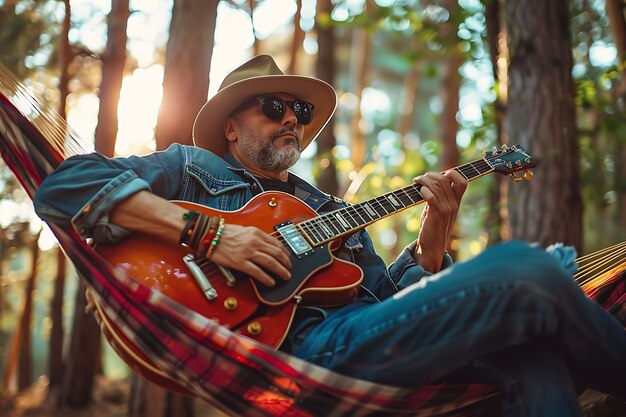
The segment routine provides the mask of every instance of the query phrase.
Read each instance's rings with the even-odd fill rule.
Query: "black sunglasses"
[[[305,125],[309,124],[312,119],[313,104],[303,100],[288,101],[276,96],[262,96],[260,97],[253,97],[245,101],[234,110],[231,114],[235,114],[250,106],[256,100],[259,104],[264,115],[271,120],[280,120],[284,116],[287,106],[293,111],[299,124]]]

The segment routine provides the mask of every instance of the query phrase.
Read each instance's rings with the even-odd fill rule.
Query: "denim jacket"
[[[231,211],[239,209],[255,195],[264,190],[258,180],[229,155],[223,158],[200,148],[173,144],[167,150],[140,157],[108,158],[96,153],[71,157],[62,163],[59,168],[44,180],[34,198],[35,210],[42,219],[54,223],[73,226],[83,237],[102,242],[115,242],[128,235],[130,231],[109,222],[109,213],[116,204],[141,190],[147,190],[165,199],[190,201],[220,210]],[[360,230],[349,237],[337,255],[359,265],[364,274],[359,297],[354,306],[380,301],[430,274],[415,262],[411,254],[415,246],[415,242],[403,250],[395,262],[388,267],[376,253],[371,239],[365,230]],[[345,207],[346,203],[317,189],[305,181],[290,173],[290,182],[295,183],[296,196],[319,214]],[[446,254],[442,267],[447,267],[452,261]],[[317,313],[324,316],[328,313],[320,309]],[[297,318],[293,328],[300,327]]]

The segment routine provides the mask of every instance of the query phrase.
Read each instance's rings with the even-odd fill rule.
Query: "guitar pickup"
[[[312,248],[300,233],[295,226],[290,222],[286,222],[275,227],[275,229],[281,236],[290,248],[293,253],[300,259],[305,256],[313,252]]]

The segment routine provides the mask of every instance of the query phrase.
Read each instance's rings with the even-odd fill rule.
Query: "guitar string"
[[[338,215],[346,215],[350,218],[342,217],[346,223],[353,228],[363,227],[376,219],[368,212],[365,204],[373,205],[374,203],[379,207],[374,209],[379,218],[401,209],[406,208],[423,200],[423,198],[413,183],[412,185],[390,192],[384,195],[362,203],[358,203],[308,220],[300,223],[299,225],[304,231],[307,236],[313,235],[314,239],[311,243],[318,244],[333,237],[325,231],[329,228],[324,226],[332,225],[341,234],[350,231],[335,217]],[[469,179],[474,176],[486,173],[492,168],[483,158],[464,165],[456,169],[466,178]],[[412,202],[408,204],[405,204],[401,193],[404,193]],[[391,198],[399,202],[403,205],[399,207],[389,203]],[[475,165],[479,166],[482,169],[478,169]],[[415,196],[410,195],[411,191]],[[388,206],[392,210],[387,210]],[[361,217],[361,222],[357,219]]]
[[[626,270],[626,241],[608,248],[603,249],[575,260],[580,266],[579,271],[574,275],[574,279],[583,289],[592,288],[598,288],[611,280],[616,275]]]
[[[620,260],[626,252],[626,247],[621,247],[613,250],[604,254],[601,258],[595,259],[591,261],[588,260],[584,265],[584,269],[582,268],[577,272],[576,277],[582,281],[589,274],[593,272],[599,268],[607,266],[614,266],[616,262]]]
[[[0,64],[0,91],[13,105],[21,114],[35,126],[50,145],[58,152],[65,156],[70,154],[86,153],[90,151],[84,147],[85,143],[79,136],[67,123],[59,114],[50,108],[42,97],[30,89],[23,83],[9,70],[5,66]]]

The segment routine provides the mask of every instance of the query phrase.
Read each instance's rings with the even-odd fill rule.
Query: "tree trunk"
[[[494,105],[494,109],[497,145],[508,144],[507,130],[505,126],[505,117],[508,93],[507,86],[509,57],[507,43],[507,36],[503,19],[503,14],[501,4],[503,0],[494,0],[486,2],[486,19],[487,37],[493,73],[497,88],[497,95]],[[492,207],[487,213],[485,220],[485,227],[488,237],[488,244],[491,245],[510,238],[510,228],[508,216],[508,195],[509,179],[498,175],[493,177],[492,184],[489,189],[488,200],[488,207]]]
[[[71,26],[71,11],[70,0],[63,0],[65,11],[65,15],[62,24],[62,29],[59,41],[59,65],[60,69],[59,92],[59,115],[64,121],[66,118],[66,105],[67,97],[69,94],[69,83],[70,77],[69,70],[69,66],[73,59],[73,55],[69,41],[69,33]]]
[[[54,290],[53,297],[50,308],[50,315],[52,323],[49,346],[49,384],[48,395],[53,398],[58,394],[57,390],[62,384],[64,372],[63,355],[64,328],[63,323],[63,298],[65,286],[66,262],[65,254],[59,247],[57,250],[57,273],[54,282]]]
[[[33,239],[29,249],[32,254],[31,265],[31,270],[24,293],[24,301],[19,323],[19,333],[21,336],[19,346],[18,373],[17,374],[17,385],[18,393],[30,387],[33,378],[32,371],[32,350],[31,327],[33,315],[33,295],[35,290],[38,267],[37,269],[40,252],[38,244],[39,233]]]
[[[256,7],[257,1],[255,0],[249,0],[250,18],[254,39],[252,47],[253,55],[254,56],[261,54],[261,41],[257,38],[256,33],[255,27],[254,12]]]
[[[214,41],[218,0],[199,1],[195,0],[175,0],[173,8],[168,40],[163,85],[163,98],[159,112],[155,134],[157,150],[163,150],[173,143],[192,144],[192,127],[197,113],[207,100],[210,66]]]
[[[66,405],[73,408],[84,408],[92,401],[92,390],[96,373],[99,367],[101,340],[100,330],[95,319],[85,311],[87,303],[85,296],[86,286],[81,279],[75,297],[75,310],[69,349],[67,353],[64,378],[58,406]]]
[[[618,53],[618,61],[622,69],[620,75],[620,79],[615,92],[616,99],[621,99],[623,104],[626,99],[626,68],[623,66],[626,61],[626,22],[624,14],[625,5],[623,0],[606,0],[606,9],[610,27]],[[626,230],[626,147],[620,138],[614,141],[616,148],[614,152],[615,158],[614,187],[616,194],[616,222],[622,230]]]
[[[63,320],[63,304],[65,284],[66,262],[65,256],[62,250],[57,248],[57,272],[54,283],[54,291],[50,309],[50,316],[52,324],[49,345],[48,367],[49,380],[48,397],[53,398],[58,397],[58,390],[62,385],[64,371],[63,356],[63,343],[64,339]],[[59,103],[59,115],[62,119],[66,119],[66,103],[69,92],[69,82],[70,78],[69,67],[73,57],[69,41],[69,33],[71,26],[71,8],[69,0],[63,0],[65,8],[65,14],[62,25],[62,32],[59,41],[59,61],[60,73],[59,90],[60,94]]]
[[[126,58],[126,52],[127,36],[126,32],[128,19],[130,14],[129,5],[129,0],[113,0],[107,23],[108,36],[106,49],[102,56],[102,78],[99,97],[100,103],[98,118],[98,122],[95,133],[95,146],[97,151],[107,156],[113,156],[118,128],[118,119],[117,114]]]
[[[400,137],[401,141],[400,145],[402,150],[406,151],[407,147],[407,138],[415,120],[415,104],[417,96],[417,91],[420,78],[420,68],[417,61],[412,63],[410,68],[404,78],[400,102],[401,113],[400,111],[397,127],[397,131]]]
[[[291,47],[291,53],[290,62],[287,69],[286,74],[298,74],[298,70],[297,66],[298,60],[298,56],[301,49],[305,37],[305,33],[301,28],[300,22],[301,18],[302,0],[296,0],[297,9],[294,18],[293,24],[294,28],[293,41]]]
[[[315,22],[318,42],[318,55],[316,65],[316,69],[317,77],[332,85],[334,81],[336,69],[334,56],[335,48],[335,37],[333,25],[327,26],[320,24],[320,16],[329,15],[333,9],[333,5],[330,0],[319,0],[317,4],[316,23]],[[317,186],[322,190],[330,194],[335,195],[339,195],[339,186],[337,177],[336,166],[332,151],[336,144],[336,139],[334,133],[334,118],[331,119],[316,140],[317,144],[317,151],[316,162],[320,168],[320,173],[317,179]]]
[[[508,0],[505,7],[505,12],[510,54],[508,111],[506,121],[512,143],[521,145],[542,161],[532,182],[516,188],[510,195],[510,214],[513,237],[520,238],[546,245],[556,241],[573,245],[582,253],[582,203],[579,180],[579,167],[574,100],[575,94],[572,76],[572,57],[568,8],[570,2],[534,0]]]
[[[351,119],[351,140],[350,145],[351,157],[354,168],[357,172],[361,168],[365,161],[367,147],[362,127],[362,123],[361,104],[363,91],[369,82],[370,63],[371,59],[372,47],[371,35],[366,29],[358,27],[353,28],[352,51],[352,67],[351,71],[354,82],[353,91],[356,97],[356,107]],[[371,12],[373,7],[372,0],[366,0],[364,8],[364,13]]]

